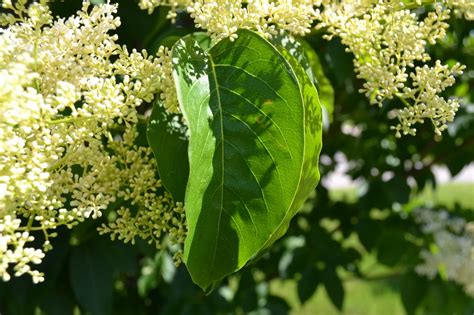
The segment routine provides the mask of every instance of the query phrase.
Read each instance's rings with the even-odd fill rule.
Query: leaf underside
[[[184,195],[189,173],[189,164],[187,156],[188,146],[188,140],[186,136],[186,128],[182,123],[180,115],[167,113],[162,105],[160,100],[156,100],[147,127],[147,138],[156,160],[161,181],[163,185],[171,194],[175,201],[184,201]]]

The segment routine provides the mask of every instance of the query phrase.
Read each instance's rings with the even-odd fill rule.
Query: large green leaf
[[[288,34],[281,34],[272,38],[272,43],[278,47],[280,47],[289,52],[291,56],[295,58],[305,71],[309,78],[318,87],[319,98],[323,111],[323,121],[325,129],[329,127],[329,123],[333,121],[334,103],[334,96],[335,98],[334,90],[329,80],[325,74],[319,57],[310,44],[303,39],[296,39]]]
[[[185,203],[188,231],[184,252],[184,259],[193,281],[203,288],[212,289],[223,277],[238,270],[285,233],[292,218],[319,180],[318,158],[321,147],[321,110],[316,89],[299,64],[289,53],[282,53],[270,43],[251,31],[242,30],[235,41],[223,40],[206,52],[190,36],[177,42],[172,51],[174,74],[180,106],[187,120],[190,134],[188,153],[190,172],[186,190]]]

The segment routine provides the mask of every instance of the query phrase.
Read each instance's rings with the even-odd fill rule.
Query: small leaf
[[[301,303],[305,303],[308,299],[312,297],[316,291],[319,283],[317,270],[313,266],[309,266],[302,274],[301,278],[298,282],[297,287],[298,296]]]
[[[291,309],[287,301],[280,297],[279,297],[271,295],[266,298],[266,303],[264,309],[269,311],[265,314],[280,315],[285,315],[289,314]]]
[[[398,228],[385,227],[382,231],[378,236],[376,245],[377,247],[377,257],[378,261],[385,265],[390,266],[402,265],[408,259],[412,258],[416,258],[418,247],[414,246],[411,242],[406,239],[405,235],[405,231]]]
[[[257,290],[257,284],[250,269],[245,271],[241,273],[241,278],[240,278],[237,292],[235,294],[234,300],[233,302],[241,308],[245,313],[249,313],[250,311],[254,310],[258,307],[258,303],[259,297]]]
[[[344,289],[341,280],[334,269],[328,269],[323,272],[322,276],[322,280],[326,291],[330,299],[333,304],[338,310],[342,310],[343,306],[344,296]]]
[[[212,46],[212,41],[208,34],[204,32],[196,32],[189,35],[188,36],[195,40],[199,46],[201,48],[206,51],[208,51]]]
[[[147,134],[148,142],[154,154],[158,166],[158,170],[162,184],[171,194],[175,201],[184,201],[185,190],[189,174],[189,164],[187,155],[188,145],[188,140],[186,134],[187,128],[182,124],[182,115],[167,113],[159,100],[156,100],[147,127]]]
[[[190,37],[181,39],[172,49],[174,73],[179,103],[188,123],[190,134],[188,154],[190,165],[190,172],[186,190],[185,203],[188,232],[184,250],[184,260],[195,283],[206,289],[211,289],[224,277],[238,270],[262,252],[286,232],[291,219],[319,181],[318,159],[321,148],[321,110],[316,89],[297,61],[282,55],[272,44],[251,31],[241,30],[235,42],[225,38],[207,52]]]
[[[420,304],[426,294],[427,284],[426,280],[418,276],[413,272],[404,274],[401,278],[400,283],[401,299],[404,307],[408,315],[415,314],[416,309]]]

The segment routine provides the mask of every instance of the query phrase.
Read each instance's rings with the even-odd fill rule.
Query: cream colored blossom
[[[7,215],[0,219],[0,275],[3,281],[9,281],[11,277],[8,269],[10,264],[14,265],[13,271],[15,276],[20,276],[24,274],[28,274],[31,275],[34,283],[42,282],[44,280],[43,276],[40,272],[31,269],[30,264],[40,264],[45,255],[41,250],[26,246],[26,244],[33,241],[34,237],[30,235],[27,231],[20,232],[21,219],[14,219],[11,215]]]
[[[447,123],[453,121],[456,113],[460,105],[456,99],[445,99],[439,96],[446,88],[452,86],[455,82],[454,76],[462,74],[464,67],[459,64],[454,65],[451,69],[447,65],[442,65],[440,61],[436,61],[435,66],[431,67],[426,65],[422,67],[416,67],[414,72],[410,74],[412,81],[412,87],[405,86],[401,95],[403,99],[409,102],[408,106],[398,112],[399,124],[392,129],[396,130],[398,137],[401,133],[415,135],[416,129],[412,126],[418,123],[423,123],[424,119],[430,119],[435,129],[436,134],[441,135],[441,132],[447,129]]]
[[[198,0],[188,7],[188,11],[195,21],[197,27],[206,29],[216,41],[223,38],[235,38],[235,34],[237,30],[243,28],[256,30],[265,35],[269,36],[274,35],[283,30],[295,35],[305,35],[309,33],[316,13],[314,9],[313,1],[307,0],[280,0],[276,1],[266,0],[234,1],[230,0],[219,0],[215,1],[207,0]]]
[[[159,6],[171,6],[170,14],[173,19],[176,15],[176,9],[180,8],[188,12],[194,20],[197,27],[207,30],[211,36],[216,41],[225,38],[235,39],[237,30],[242,28],[251,29],[258,31],[263,35],[269,36],[277,34],[279,31],[284,30],[296,35],[305,35],[309,33],[316,13],[314,4],[316,3],[311,0],[250,0],[246,1],[242,0],[202,0],[192,1],[188,0],[174,1],[150,0],[140,0],[139,4],[142,9],[147,9],[150,13],[155,8]]]
[[[471,0],[444,0],[443,3],[444,3],[448,6],[454,9],[454,13],[459,17],[463,17],[467,19],[468,20],[474,20],[474,2]]]
[[[458,217],[452,217],[445,211],[436,211],[422,209],[415,211],[415,218],[418,223],[422,224],[422,232],[428,235],[432,235],[434,245],[431,250],[424,249],[420,254],[420,258],[424,261],[416,267],[416,272],[427,277],[432,279],[442,270],[446,278],[459,284],[463,287],[466,293],[474,297],[474,222],[467,222],[463,219]]]
[[[10,278],[9,265],[17,276],[30,274],[35,282],[42,281],[42,274],[32,269],[31,265],[40,263],[45,251],[51,248],[50,238],[55,236],[54,230],[61,225],[71,227],[85,220],[101,217],[111,204],[123,203],[123,209],[134,209],[138,214],[156,212],[154,218],[173,217],[164,222],[143,221],[140,237],[153,240],[159,245],[159,231],[170,234],[176,243],[182,243],[185,231],[182,207],[176,205],[159,190],[160,181],[156,179],[156,164],[150,149],[135,145],[137,124],[143,122],[136,109],[145,102],[151,102],[159,93],[171,110],[176,108],[175,94],[169,91],[170,79],[170,65],[163,66],[161,62],[170,62],[168,51],[161,49],[158,57],[148,56],[146,52],[129,51],[116,43],[117,36],[111,34],[121,23],[116,16],[117,6],[108,4],[95,6],[86,1],[78,14],[66,19],[53,19],[45,1],[27,6],[27,1],[5,2],[1,4],[10,12],[2,15],[1,21],[9,24],[0,31],[0,273],[4,281]],[[29,245],[33,240],[32,231],[40,231],[39,238],[44,241],[42,249],[36,249]],[[119,228],[131,229],[125,222]]]
[[[153,12],[156,7],[162,6],[169,7],[169,11],[167,17],[174,21],[177,15],[177,10],[180,8],[184,8],[191,4],[193,2],[190,0],[140,0],[139,3],[139,7],[144,10],[147,10],[150,15]]]
[[[434,11],[428,12],[427,16],[422,20],[401,2],[387,1],[374,2],[370,1],[345,1],[339,2],[325,1],[322,9],[318,14],[318,28],[326,28],[329,33],[326,37],[338,36],[347,47],[347,50],[354,54],[354,65],[357,76],[365,81],[361,92],[365,93],[373,104],[381,105],[387,99],[397,98],[406,107],[398,111],[399,124],[394,127],[397,135],[416,134],[415,124],[428,120],[432,122],[437,135],[447,128],[446,123],[452,121],[459,106],[457,100],[447,100],[439,95],[448,87],[454,84],[454,75],[462,74],[463,67],[457,64],[451,69],[437,61],[434,66],[416,66],[416,64],[430,62],[430,57],[426,50],[427,44],[434,44],[446,35],[446,29],[450,26],[446,23],[451,11],[440,5],[435,5]]]

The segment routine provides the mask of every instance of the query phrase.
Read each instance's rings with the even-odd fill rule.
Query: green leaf
[[[342,311],[344,299],[345,294],[343,285],[341,280],[338,276],[336,270],[332,269],[326,269],[322,274],[322,281],[328,296],[333,304],[338,310]]]
[[[318,88],[320,102],[323,107],[323,113],[327,118],[328,123],[333,121],[334,103],[334,90],[329,80],[324,73],[323,68],[318,55],[314,50],[309,43],[302,39],[296,39],[290,35],[286,34],[281,34],[272,38],[272,43],[279,47],[280,47],[289,52],[299,63],[303,68],[310,79]]]
[[[233,302],[241,308],[245,314],[247,314],[258,307],[259,297],[257,290],[257,284],[254,278],[251,270],[248,269],[241,273],[241,277],[239,281],[238,288],[235,295]]]
[[[41,302],[41,309],[45,314],[52,315],[70,315],[74,314],[74,300],[70,294],[69,294],[68,290],[62,287],[55,287],[50,289],[49,289],[47,294],[45,294]]]
[[[304,303],[310,298],[314,295],[319,284],[318,273],[314,266],[310,265],[302,274],[302,276],[297,285],[297,291],[300,302]]]
[[[82,245],[74,249],[70,258],[70,276],[72,288],[79,304],[92,315],[104,315],[111,314],[113,298],[113,269],[110,264],[107,248],[103,242],[99,241],[94,243],[90,243],[86,246]]]
[[[188,35],[188,36],[195,40],[199,46],[201,48],[207,51],[213,46],[213,43],[211,39],[207,33],[203,32],[197,32],[193,33]]]
[[[186,128],[181,121],[182,115],[167,113],[158,99],[154,104],[152,113],[147,126],[147,134],[148,142],[154,154],[158,166],[158,170],[162,184],[171,194],[175,201],[184,201],[185,190],[189,174],[189,164],[187,156],[188,144],[188,140],[186,134]]]
[[[289,314],[291,309],[286,300],[280,297],[272,295],[271,295],[266,298],[266,303],[263,310],[269,312],[262,312],[262,314],[281,315],[285,315]]]
[[[417,308],[420,304],[424,297],[426,293],[427,286],[427,282],[424,278],[420,277],[413,272],[410,272],[403,275],[400,280],[400,289],[401,299],[404,307],[408,315],[415,314]]]
[[[334,104],[335,93],[331,83],[325,74],[319,57],[310,44],[305,41],[301,39],[299,41],[303,48],[307,61],[309,64],[315,79],[314,81],[318,88],[320,102],[323,107],[326,111],[329,117],[329,121],[332,122],[333,120]]]
[[[317,79],[314,74],[313,66],[315,66],[308,58],[306,51],[306,49],[312,50],[308,43],[308,47],[304,47],[301,41],[296,40],[293,36],[284,33],[276,36],[273,36],[271,40],[273,44],[280,48],[280,50],[283,49],[290,53],[290,55],[294,57],[303,68],[311,81],[315,84],[317,84]]]
[[[405,233],[402,229],[389,227],[385,227],[380,234],[377,239],[377,258],[379,262],[388,266],[393,266],[402,265],[408,259],[412,258],[416,258],[418,248],[405,238]]]
[[[175,201],[184,201],[186,186],[189,174],[188,147],[187,127],[182,122],[182,115],[169,113],[164,108],[161,100],[156,99],[153,108],[147,127],[147,136],[148,142],[153,151],[157,163],[161,181],[163,185],[171,194]],[[188,36],[196,41],[202,49],[207,50],[211,48],[211,38],[205,33],[199,31]],[[176,40],[181,38],[177,36]]]
[[[235,41],[224,39],[206,52],[190,37],[182,38],[172,49],[174,73],[179,103],[188,123],[190,134],[188,154],[190,165],[190,172],[186,190],[185,203],[188,231],[184,252],[184,260],[194,282],[206,289],[212,289],[224,277],[242,268],[248,261],[257,256],[286,232],[291,219],[319,181],[318,159],[321,148],[321,110],[316,89],[297,61],[292,58],[287,59],[270,43],[251,31],[240,30]]]

